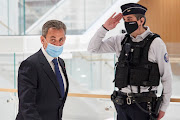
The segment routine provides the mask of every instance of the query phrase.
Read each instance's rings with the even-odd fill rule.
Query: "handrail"
[[[105,98],[110,99],[110,95],[106,95],[94,94],[87,94],[73,93],[68,93],[68,96],[73,97],[80,97],[93,98]],[[14,92],[12,93],[17,92],[17,89],[10,89],[0,88],[0,92]],[[180,98],[171,98],[170,102],[180,102]]]
[[[17,89],[10,89],[4,88],[0,88],[0,92],[17,92]]]
[[[0,20],[0,24],[11,31],[15,33],[10,27],[5,24]]]
[[[110,98],[110,95],[106,95],[94,94],[88,94],[74,93],[68,93],[68,96],[75,97],[80,97],[93,98]]]

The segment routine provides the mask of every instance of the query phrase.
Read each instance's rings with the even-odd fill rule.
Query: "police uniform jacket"
[[[158,37],[154,39],[150,46],[150,48],[148,54],[148,59],[150,62],[157,63],[158,65],[161,78],[161,82],[163,86],[164,89],[163,94],[164,94],[163,101],[162,105],[160,109],[165,112],[169,104],[172,90],[171,85],[172,78],[172,74],[171,67],[169,62],[168,57],[166,46],[165,44],[160,37]],[[103,39],[105,36],[107,32],[106,28],[100,27],[90,41],[88,48],[88,51],[94,53],[113,53],[115,52],[118,58],[122,49],[121,43],[125,36],[124,34],[111,37],[107,39]],[[150,31],[149,27],[146,27],[147,30],[143,33],[135,38],[131,36],[133,42],[139,42],[141,41],[152,32]],[[129,93],[131,92],[130,86],[128,86],[126,87],[121,89],[122,92]],[[147,89],[150,87],[146,87],[140,86],[141,92],[146,92],[150,91]],[[133,93],[137,93],[138,91],[136,86],[132,86]],[[157,86],[153,86],[152,89],[153,90],[157,90]]]

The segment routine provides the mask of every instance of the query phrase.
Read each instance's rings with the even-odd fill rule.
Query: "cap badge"
[[[132,10],[128,9],[127,12],[130,12]]]

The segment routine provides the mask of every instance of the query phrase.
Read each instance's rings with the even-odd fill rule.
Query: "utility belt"
[[[115,103],[119,105],[127,104],[129,105],[133,103],[135,103],[135,100],[137,103],[148,102],[153,102],[157,97],[156,95],[157,91],[153,91],[140,93],[124,93],[120,91],[114,91],[112,95],[111,96],[111,100]]]
[[[127,104],[127,105],[136,104],[140,109],[146,113],[147,113],[153,118],[155,118],[151,120],[156,120],[157,116],[158,116],[161,104],[163,100],[163,95],[162,95],[159,97],[156,96],[157,91],[153,91],[140,93],[124,93],[120,91],[114,91],[112,95],[111,96],[111,100],[115,103],[121,106]],[[145,102],[147,103],[148,111],[144,110],[139,104],[140,103],[142,103]]]

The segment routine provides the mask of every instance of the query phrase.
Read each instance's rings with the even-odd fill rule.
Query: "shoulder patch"
[[[165,62],[167,62],[168,64],[169,60],[168,53],[165,53],[164,58]]]

